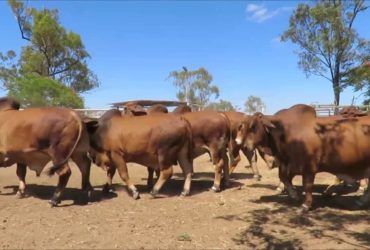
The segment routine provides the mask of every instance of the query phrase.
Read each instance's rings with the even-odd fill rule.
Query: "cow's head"
[[[146,113],[148,114],[163,113],[168,113],[168,110],[166,106],[162,104],[157,104],[153,105],[147,109]]]
[[[20,107],[20,103],[18,102],[14,99],[10,97],[4,97],[0,98],[0,111],[11,110],[18,110]]]
[[[235,140],[237,144],[247,148],[250,150],[254,150],[257,146],[262,144],[266,140],[267,134],[271,129],[276,127],[261,113],[259,111],[252,116],[248,117],[239,125],[236,139]]]
[[[190,107],[186,105],[182,104],[178,106],[173,110],[173,113],[184,114],[182,113],[192,112],[191,107]]]
[[[132,116],[138,116],[147,115],[147,113],[143,106],[140,105],[135,103],[128,103],[124,108],[123,114],[125,115]]]

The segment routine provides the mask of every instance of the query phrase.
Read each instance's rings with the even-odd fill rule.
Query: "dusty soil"
[[[319,194],[333,178],[328,174],[318,174],[315,189],[315,210],[302,216],[297,205],[284,195],[276,195],[274,189],[278,181],[277,170],[269,171],[262,161],[258,163],[263,177],[261,181],[254,181],[250,170],[244,167],[249,164],[244,158],[233,176],[232,187],[220,193],[214,193],[208,190],[212,186],[213,169],[206,155],[196,160],[195,171],[191,197],[179,197],[183,181],[178,167],[175,166],[175,173],[172,179],[166,183],[162,191],[163,198],[152,199],[146,189],[146,168],[134,164],[129,166],[129,171],[141,193],[141,200],[133,200],[128,194],[118,175],[114,180],[116,192],[106,199],[102,199],[101,187],[105,180],[105,173],[94,165],[92,169],[91,180],[95,190],[91,204],[81,205],[80,174],[75,165],[60,207],[50,208],[47,203],[53,192],[57,181],[57,176],[50,178],[45,175],[36,177],[34,172],[28,171],[27,181],[29,197],[16,200],[15,193],[18,183],[14,167],[0,169],[0,248],[55,248],[72,249],[91,248],[110,249],[114,248],[147,249],[159,248],[182,249],[230,249],[251,248],[356,249],[370,249],[370,210],[354,210],[350,207],[358,197],[353,193],[327,199]],[[294,183],[300,186],[300,178],[295,178]]]

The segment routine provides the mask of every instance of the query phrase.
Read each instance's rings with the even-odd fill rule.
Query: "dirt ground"
[[[128,194],[119,177],[115,176],[114,180],[116,192],[106,199],[102,199],[101,187],[105,182],[105,173],[94,165],[92,168],[91,181],[95,189],[92,202],[87,205],[81,204],[80,180],[81,176],[77,168],[72,165],[72,175],[65,192],[62,203],[57,208],[50,208],[47,202],[54,190],[57,180],[56,176],[50,178],[45,175],[37,177],[33,171],[28,171],[27,181],[29,197],[22,199],[16,199],[15,194],[18,183],[14,167],[0,169],[0,248],[86,249],[90,248],[111,249],[117,248],[144,249],[164,248],[175,249],[209,249],[274,248],[333,249],[370,249],[370,210],[352,210],[351,206],[358,197],[355,193],[323,199],[319,194],[333,178],[328,174],[319,174],[316,179],[315,196],[315,210],[303,215],[299,211],[297,204],[284,195],[276,195],[274,189],[278,182],[277,170],[268,170],[263,162],[259,161],[260,172],[263,176],[260,182],[252,178],[251,170],[244,167],[249,164],[244,158],[234,174],[231,187],[220,193],[214,193],[208,189],[212,186],[213,168],[206,155],[195,161],[195,173],[192,186],[192,196],[183,198],[179,196],[183,181],[179,168],[175,166],[175,173],[172,179],[166,183],[162,191],[162,198],[152,199],[146,189],[146,168],[133,164],[129,166],[129,172],[141,193],[141,199],[133,200]],[[294,183],[300,187],[300,178],[295,178]]]

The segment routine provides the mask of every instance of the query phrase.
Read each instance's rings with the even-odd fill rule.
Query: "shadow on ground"
[[[88,201],[86,195],[81,189],[75,188],[66,187],[62,196],[62,200],[60,206],[83,205],[90,203],[98,202],[104,199],[110,199],[118,196],[116,194],[112,193],[105,197],[100,190],[95,190],[93,191],[90,199]],[[28,184],[26,190],[26,194],[25,198],[30,197],[34,197],[38,199],[46,200],[50,200],[57,186],[48,185],[44,185]],[[6,190],[10,190],[10,192],[4,192],[0,193],[0,195],[15,195],[18,189],[18,186],[5,186],[4,189]],[[74,204],[62,204],[66,200],[72,200]]]

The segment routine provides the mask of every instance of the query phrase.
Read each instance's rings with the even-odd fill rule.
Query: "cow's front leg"
[[[16,197],[19,198],[23,198],[25,195],[25,190],[26,186],[25,179],[27,171],[27,166],[24,164],[22,164],[18,163],[17,166],[16,173],[19,180],[19,188],[16,194]]]
[[[339,179],[339,178],[335,176],[334,180],[332,182],[332,184],[331,184],[326,188],[322,194],[323,196],[328,197],[332,196],[332,195],[337,187],[343,182]]]
[[[111,154],[111,159],[113,164],[116,168],[121,178],[126,184],[129,191],[131,192],[132,196],[135,200],[140,198],[140,195],[137,189],[130,179],[129,176],[126,162],[120,154],[112,152],[114,153]]]
[[[225,187],[226,189],[229,185],[230,178],[229,167],[229,159],[227,155],[226,149],[224,150],[223,150],[221,154],[222,154],[222,160],[223,166],[222,164],[223,177],[222,181],[224,189]]]
[[[251,168],[253,173],[253,178],[258,181],[262,180],[261,179],[261,176],[258,169],[257,162],[257,157],[256,150],[248,150],[247,148],[243,148],[242,150],[244,154],[250,163]]]
[[[287,168],[286,166],[282,164],[279,168],[279,177],[281,182],[285,188],[288,194],[288,196],[294,200],[298,201],[300,198],[297,192],[293,186],[292,181],[292,180],[294,176],[293,174],[288,174],[287,172]]]
[[[241,160],[241,157],[239,152],[240,150],[240,146],[235,143],[231,143],[229,147],[229,167],[230,165],[229,172],[230,176],[234,171],[236,167]]]
[[[367,189],[368,189],[369,180],[368,178],[364,178],[360,180],[359,187],[357,191],[358,194],[364,194],[366,190]]]
[[[311,209],[312,207],[313,198],[312,195],[312,191],[314,182],[315,174],[309,170],[304,172],[302,177],[303,185],[303,186],[305,193],[304,203],[302,204],[302,208],[304,212],[305,212]]]
[[[112,185],[113,178],[116,172],[116,167],[114,166],[109,166],[109,168],[107,170],[107,181],[102,190],[102,191],[104,195],[108,195],[110,192],[111,191],[115,191]]]
[[[57,170],[57,173],[59,176],[58,184],[56,189],[50,201],[49,202],[52,207],[56,206],[60,203],[63,192],[67,184],[71,174],[71,170],[68,164],[64,164],[64,166],[59,170]]]

